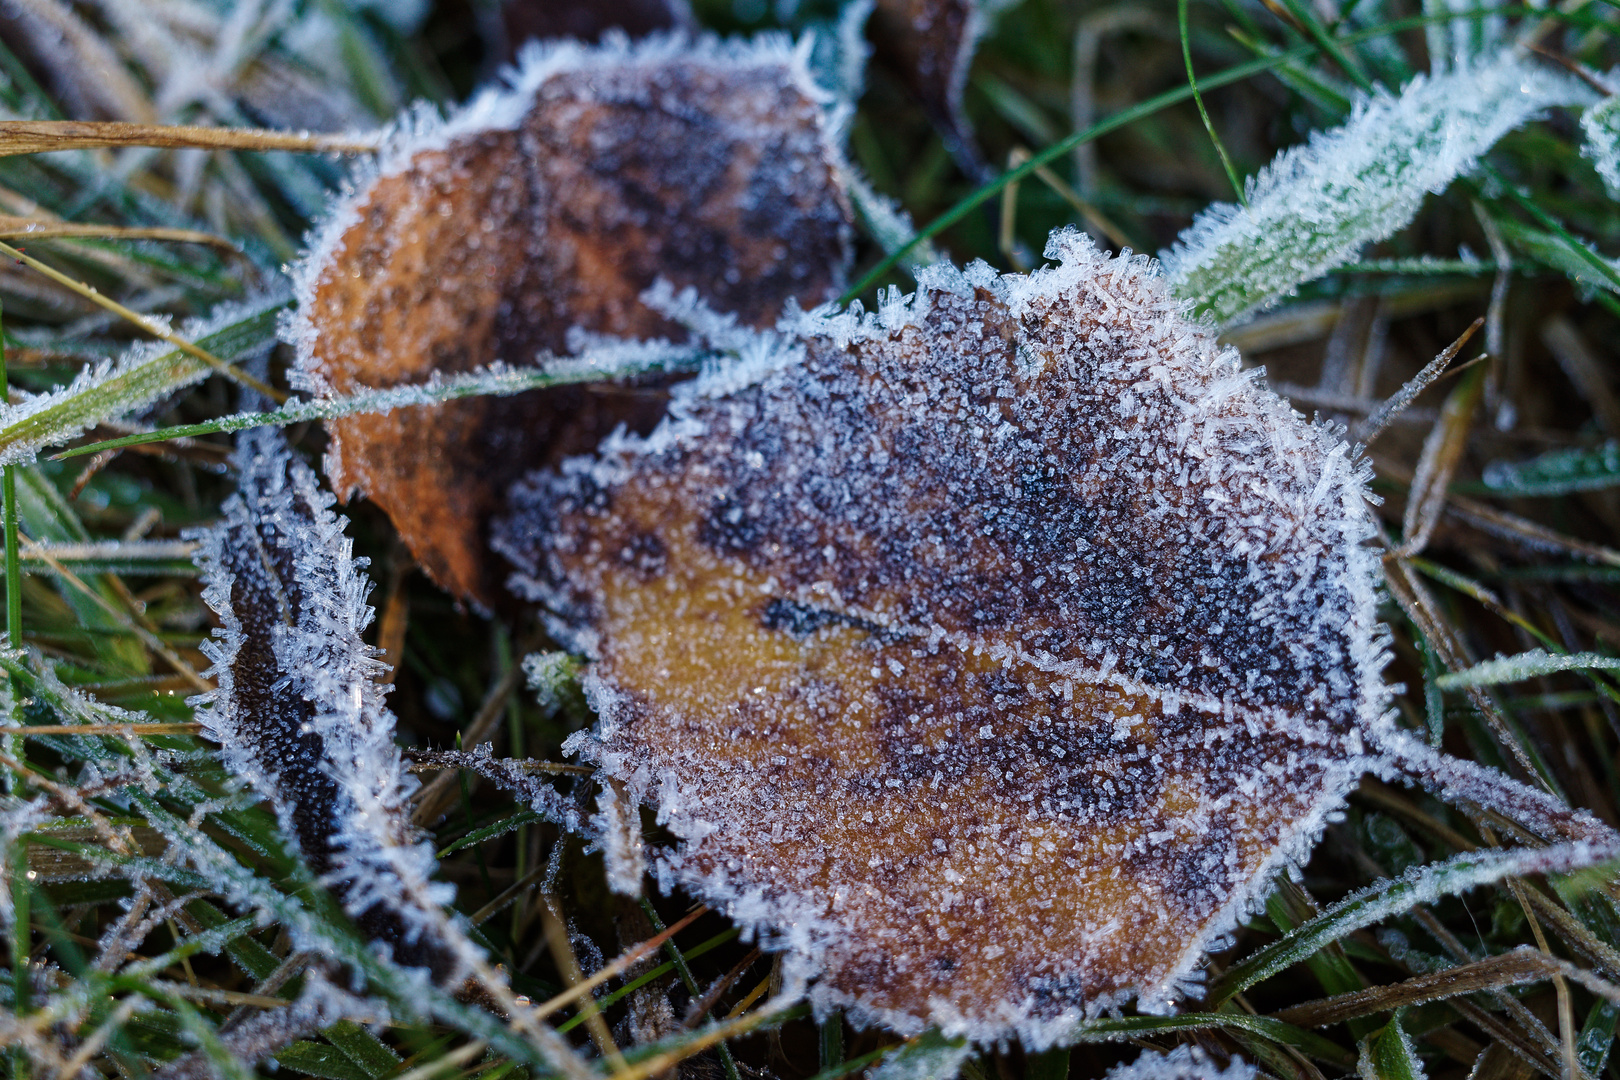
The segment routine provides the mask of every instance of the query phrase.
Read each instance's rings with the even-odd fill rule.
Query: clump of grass
[[[1620,225],[1604,131],[1620,27],[1610,7],[1442,10],[1398,4],[1190,4],[1184,51],[1174,3],[1097,11],[1052,0],[1024,0],[1001,11],[973,66],[965,99],[984,161],[1012,164],[986,185],[969,176],[901,74],[875,65],[849,129],[849,157],[944,251],[1018,270],[1058,226],[1077,223],[1113,247],[1166,250],[1201,211],[1234,197],[1225,161],[1243,182],[1311,132],[1345,124],[1367,85],[1397,91],[1422,72],[1460,84],[1502,53],[1568,91],[1538,101],[1550,111],[1477,149],[1478,166],[1438,180],[1359,249],[1222,307],[1226,337],[1302,410],[1358,426],[1479,317],[1484,346],[1393,418],[1367,450],[1380,492],[1399,722],[1428,740],[1619,825],[1620,651],[1619,398],[1611,375],[1620,303]],[[208,687],[201,645],[212,623],[182,533],[221,516],[236,388],[202,355],[282,387],[275,329],[284,263],[344,172],[342,162],[242,137],[243,150],[89,147],[48,130],[0,161],[0,213],[23,221],[0,270],[6,367],[15,407],[0,428],[7,505],[21,534],[8,559],[1,830],[11,979],[0,985],[0,1031],[12,1075],[269,1074],[268,1046],[279,1074],[358,1078],[544,1075],[569,1069],[479,992],[430,992],[367,950],[363,935],[200,736],[188,697]],[[1611,1054],[1620,1013],[1620,921],[1612,877],[1546,861],[1514,820],[1366,780],[1298,880],[1286,879],[1209,967],[1206,1000],[1178,1017],[1110,1017],[1077,1030],[1074,1048],[1038,1054],[852,1029],[794,1006],[771,1011],[771,964],[711,912],[657,941],[688,909],[680,895],[635,904],[608,896],[601,863],[548,817],[468,769],[436,770],[418,805],[468,933],[514,994],[561,1001],[546,1018],[594,1075],[837,1077],[876,1067],[906,1076],[1090,1078],[1145,1048],[1198,1047],[1214,1067],[1240,1055],[1273,1076],[1620,1076]],[[114,5],[37,2],[0,35],[0,105],[8,119],[364,129],[414,98],[464,97],[478,74],[480,44],[465,13],[446,3],[401,26],[358,4],[269,9],[249,26],[163,3],[145,39]],[[379,587],[373,641],[394,668],[389,702],[406,743],[557,760],[566,735],[591,722],[565,662],[548,663],[543,706],[521,689],[523,659],[548,645],[526,618],[483,619],[457,608],[417,574],[381,516],[360,503],[348,512]],[[702,23],[727,32],[836,19],[833,3],[755,4],[695,3]],[[907,280],[894,236],[863,238],[858,293]],[[323,435],[294,401],[281,417],[298,452],[317,458]],[[593,993],[566,988],[651,940]],[[165,55],[211,58],[196,93]],[[95,450],[67,461],[42,455],[83,435]],[[43,13],[73,20],[56,38],[29,28]],[[658,1020],[659,1005],[693,1010],[688,1028]],[[1221,289],[1244,285],[1240,260],[1215,273]],[[1209,116],[1207,130],[1187,81],[1191,66]],[[1284,207],[1272,227],[1311,232]],[[471,380],[444,394],[500,389]]]

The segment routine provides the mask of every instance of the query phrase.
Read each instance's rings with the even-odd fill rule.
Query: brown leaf
[[[974,143],[973,132],[962,105],[972,58],[986,22],[980,0],[877,0],[873,15],[875,48],[879,58],[897,71],[943,131],[953,153],[976,177],[984,168]]]
[[[1137,997],[1142,1008],[1165,1009],[1187,991],[1208,943],[1230,930],[1282,861],[1302,858],[1364,763],[1359,732],[1375,723],[1386,697],[1361,475],[1333,433],[1309,425],[1239,370],[1238,358],[1184,318],[1145,259],[1110,259],[1070,232],[1047,249],[1065,265],[1024,277],[926,270],[915,301],[890,301],[873,317],[812,318],[746,352],[748,366],[677,387],[670,417],[654,434],[532,478],[496,534],[526,592],[564,618],[594,661],[587,680],[601,729],[575,747],[682,840],[677,849],[651,851],[660,880],[680,883],[792,953],[799,974],[823,973],[815,994],[908,1033],[931,1023],[987,1041],[1015,1033],[1037,1048],[1065,1035],[1079,1016]],[[627,866],[610,827],[609,868]]]
[[[696,288],[717,307],[758,326],[774,319],[790,296],[809,306],[837,294],[849,259],[850,218],[818,99],[799,58],[779,44],[722,44],[707,39],[694,45],[664,41],[638,47],[561,45],[529,58],[512,91],[488,94],[446,123],[401,140],[374,177],[340,205],[299,273],[299,366],[323,393],[415,382],[500,361],[525,366],[544,353],[564,353],[572,329],[636,336],[666,336],[681,332],[637,299],[657,279]],[[567,389],[333,421],[326,470],[340,496],[358,490],[382,506],[430,575],[449,591],[489,606],[499,580],[486,555],[485,523],[510,482],[531,468],[592,447],[620,422],[645,432],[663,411],[657,386],[637,391]]]

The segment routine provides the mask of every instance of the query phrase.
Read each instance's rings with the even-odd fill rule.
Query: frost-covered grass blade
[[[1223,324],[1264,308],[1291,294],[1298,286],[1355,257],[1364,245],[1391,235],[1412,220],[1428,193],[1441,191],[1509,131],[1553,106],[1588,104],[1595,96],[1583,83],[1509,55],[1443,75],[1416,78],[1397,94],[1379,90],[1359,101],[1345,126],[1313,135],[1305,145],[1285,152],[1248,184],[1246,206],[1222,205],[1208,209],[1162,258],[1178,293]]]
[[[1522,681],[1562,671],[1620,671],[1620,658],[1593,653],[1556,654],[1537,649],[1510,656],[1500,657],[1480,663],[1463,671],[1445,674],[1437,678],[1436,685],[1443,690],[1500,685]]]
[[[1484,469],[1482,479],[1486,486],[1506,496],[1556,496],[1611,487],[1620,484],[1620,443],[1609,441],[1598,447],[1551,451],[1536,458],[1524,462],[1493,461]]]
[[[63,443],[103,421],[123,417],[211,375],[214,368],[192,355],[160,343],[134,347],[121,360],[94,365],[62,389],[29,397],[0,411],[0,464],[30,463],[42,449]],[[256,303],[219,309],[211,318],[186,329],[199,345],[229,363],[262,353],[274,343],[278,318],[285,305],[285,299],[273,298]]]

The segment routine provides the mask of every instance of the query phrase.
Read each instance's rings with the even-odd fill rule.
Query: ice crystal
[[[1620,98],[1611,96],[1585,110],[1581,120],[1584,137],[1581,154],[1591,160],[1611,197],[1620,198]]]
[[[1163,1011],[1190,987],[1206,944],[1232,928],[1278,866],[1302,857],[1365,764],[1361,733],[1376,725],[1386,699],[1362,473],[1333,432],[1306,424],[1183,313],[1144,257],[1107,258],[1069,231],[1047,249],[1062,265],[1024,277],[933,267],[913,299],[890,295],[873,314],[791,316],[725,367],[676,388],[668,418],[647,438],[626,434],[521,486],[496,542],[521,568],[514,585],[549,606],[560,634],[594,659],[585,681],[600,727],[570,744],[682,839],[678,850],[649,849],[662,881],[689,887],[821,975],[816,998],[911,1033],[931,1024],[986,1040],[1015,1032],[1036,1047],[1062,1037],[1081,1016],[1127,999]]]
[[[265,797],[313,870],[327,880],[370,937],[393,945],[396,959],[446,972],[452,962],[447,948],[436,939],[450,887],[430,882],[435,865],[431,850],[410,828],[407,797],[416,784],[405,771],[394,738],[394,719],[383,704],[382,665],[360,636],[373,614],[365,599],[370,587],[331,504],[311,469],[288,449],[279,431],[265,428],[242,435],[236,458],[240,491],[226,502],[220,523],[193,535],[206,588],[204,598],[220,617],[223,629],[204,646],[218,689],[195,700],[207,733],[221,744],[224,763]]]
[[[1223,323],[1270,305],[1304,283],[1353,258],[1364,244],[1390,236],[1413,218],[1426,194],[1442,191],[1505,134],[1552,106],[1589,104],[1597,95],[1579,80],[1508,54],[1431,77],[1419,76],[1395,95],[1381,89],[1357,102],[1351,118],[1343,127],[1314,134],[1306,144],[1287,150],[1246,184],[1247,207],[1221,203],[1206,210],[1162,258],[1174,290]]]
[[[711,302],[753,324],[768,325],[788,298],[816,304],[838,293],[849,257],[850,213],[842,189],[843,166],[827,124],[829,97],[808,75],[805,49],[776,36],[742,43],[657,35],[633,45],[616,35],[599,48],[564,42],[530,48],[504,87],[487,91],[447,118],[408,117],[311,239],[309,254],[293,272],[300,310],[289,326],[304,384],[325,396],[452,376],[500,361],[526,367],[540,354],[565,354],[576,331],[658,338],[676,329],[637,299],[659,277],[682,287],[701,284]],[[362,491],[385,509],[431,577],[457,594],[489,604],[499,583],[487,577],[485,526],[507,485],[527,470],[588,449],[621,422],[645,431],[658,421],[658,395],[622,395],[577,388],[333,421],[325,470],[338,492]]]

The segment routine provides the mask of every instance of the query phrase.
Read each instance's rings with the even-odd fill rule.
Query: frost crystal
[[[312,238],[309,253],[293,274],[300,310],[289,326],[303,384],[324,396],[453,376],[503,361],[521,368],[542,354],[565,354],[575,331],[658,338],[678,330],[639,302],[639,294],[661,277],[678,286],[702,285],[711,302],[753,324],[768,325],[789,297],[813,305],[839,293],[849,258],[851,215],[842,191],[843,166],[829,129],[828,98],[805,69],[807,50],[776,36],[743,43],[674,35],[629,44],[618,35],[599,48],[566,42],[531,48],[505,87],[486,92],[446,119],[409,117]],[[657,395],[624,395],[573,388],[334,421],[325,470],[337,492],[362,491],[383,507],[432,577],[449,590],[488,605],[499,585],[487,572],[485,526],[509,483],[533,468],[591,448],[620,422],[647,431],[662,408]]]
[[[1203,212],[1162,259],[1174,291],[1224,323],[1277,301],[1305,282],[1351,259],[1364,244],[1390,236],[1413,218],[1426,194],[1442,191],[1505,134],[1552,106],[1589,104],[1597,95],[1578,79],[1507,56],[1442,75],[1415,78],[1397,96],[1381,90],[1359,101],[1350,120],[1341,128],[1314,134],[1308,143],[1286,151],[1247,184],[1247,207],[1221,203]]]
[[[221,743],[225,764],[265,797],[313,870],[331,885],[371,938],[392,944],[397,960],[445,972],[451,953],[435,940],[450,887],[429,881],[436,866],[430,849],[410,828],[407,798],[416,783],[403,768],[378,676],[384,668],[360,636],[372,618],[362,560],[353,559],[343,520],[329,510],[334,498],[320,488],[313,471],[288,449],[279,430],[261,429],[242,436],[236,458],[240,491],[225,503],[222,522],[193,536],[206,588],[203,598],[219,615],[224,629],[204,645],[218,689],[195,700],[208,735]]]
[[[1585,110],[1580,123],[1584,134],[1582,154],[1593,162],[1610,196],[1620,200],[1620,98],[1612,96]]]
[[[820,975],[815,998],[910,1034],[931,1024],[984,1041],[1016,1034],[1036,1048],[1064,1037],[1083,1016],[1128,1000],[1161,1012],[1194,987],[1203,951],[1257,900],[1274,870],[1302,857],[1366,764],[1361,734],[1377,725],[1386,700],[1363,473],[1334,432],[1305,423],[1184,314],[1145,257],[1106,258],[1078,233],[1062,232],[1047,248],[1063,264],[1025,277],[931,267],[912,299],[890,294],[876,313],[790,315],[770,334],[745,331],[738,362],[675,388],[668,418],[647,438],[620,433],[594,458],[573,459],[520,485],[496,543],[520,568],[514,587],[547,605],[569,644],[594,659],[584,684],[601,724],[571,744],[682,840],[678,848],[646,850],[663,884],[686,886],[790,954],[799,973]]]

